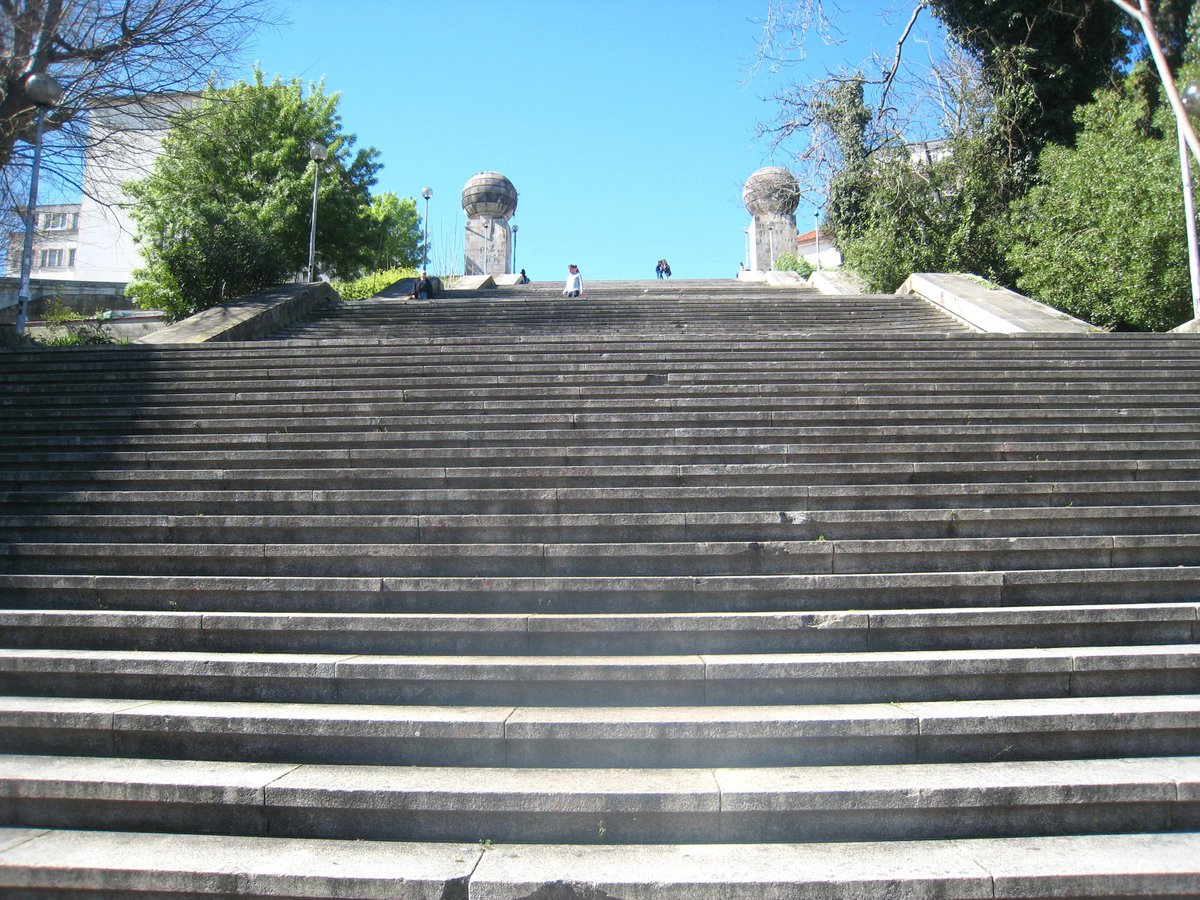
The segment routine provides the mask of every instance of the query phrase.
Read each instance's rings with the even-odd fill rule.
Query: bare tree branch
[[[3,0],[0,42],[5,52],[0,58],[0,169],[5,169],[12,158],[16,141],[29,140],[35,120],[34,108],[24,89],[30,74],[50,73],[65,87],[63,100],[46,122],[49,129],[65,130],[97,103],[113,97],[147,96],[199,90],[240,49],[259,25],[274,22],[273,0]],[[74,141],[83,131],[67,131]]]
[[[904,45],[908,39],[920,15],[927,5],[927,0],[919,0],[912,12],[909,22],[898,39],[896,45],[894,61],[884,74],[878,108],[881,113],[886,108],[888,96],[901,64]]]

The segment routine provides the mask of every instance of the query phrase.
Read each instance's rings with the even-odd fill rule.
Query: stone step
[[[929,484],[821,485],[679,487],[533,488],[390,490],[241,490],[234,488],[206,490],[117,490],[46,490],[0,491],[0,509],[14,515],[207,515],[240,513],[242,509],[264,516],[299,515],[560,515],[784,510],[818,515],[860,513],[885,517],[913,510],[937,516],[952,511],[1001,516],[1012,510],[1112,509],[1200,505],[1200,484],[1188,481],[1099,481],[1054,483]]]
[[[113,433],[161,434],[194,432],[200,418],[211,433],[250,432],[257,419],[288,418],[291,429],[317,431],[309,422],[327,419],[364,421],[369,429],[386,418],[414,430],[442,421],[457,421],[469,426],[488,421],[519,423],[533,418],[571,422],[673,420],[742,425],[757,421],[786,422],[805,428],[805,433],[840,434],[853,427],[864,437],[877,441],[882,434],[965,433],[986,429],[1039,434],[1088,433],[1144,435],[1148,427],[1162,426],[1167,433],[1186,434],[1200,417],[1193,409],[1148,406],[1122,409],[974,408],[886,409],[876,406],[835,408],[761,397],[674,398],[558,400],[542,397],[431,402],[379,400],[358,396],[337,402],[242,395],[238,407],[215,403],[209,407],[162,403],[133,408],[126,406],[96,406],[28,410],[0,416],[7,430],[27,443],[34,437],[61,439],[77,436],[80,443],[93,443]]]
[[[339,577],[567,577],[690,576],[916,573],[1187,566],[1200,559],[1200,533],[1172,534],[874,540],[744,541],[545,543],[320,543],[165,543],[9,542],[0,556],[0,574],[208,575]]]
[[[266,490],[309,490],[318,484],[323,494],[333,491],[394,491],[421,490],[502,491],[514,489],[619,491],[668,488],[721,489],[746,487],[764,490],[799,489],[862,491],[943,489],[986,490],[993,485],[1026,484],[1056,491],[1101,480],[1125,484],[1200,481],[1200,461],[1189,459],[1159,460],[1109,460],[830,464],[748,463],[689,465],[570,465],[548,460],[541,465],[488,466],[379,467],[374,459],[355,460],[356,454],[329,454],[324,467],[311,466],[321,459],[301,454],[274,467],[231,467],[242,460],[232,456],[215,460],[212,468],[176,467],[152,454],[123,453],[124,468],[111,455],[101,463],[88,454],[9,455],[12,466],[0,468],[0,483],[8,492],[21,485],[40,492],[52,489],[76,492],[125,489],[190,491],[197,489],[260,492]],[[288,456],[287,451],[279,451],[271,456]]]
[[[1112,604],[1193,603],[1200,594],[1200,567],[1179,566],[1147,568],[1043,569],[1002,572],[938,572],[872,575],[555,577],[432,577],[401,578],[242,576],[204,576],[0,574],[0,589],[6,606],[46,610],[246,611],[297,613],[565,613],[569,614],[632,613],[815,612],[855,610],[895,610]]]
[[[634,400],[646,405],[669,396],[677,400],[723,398],[775,399],[790,396],[789,408],[823,410],[926,410],[989,411],[1007,404],[1016,409],[1139,409],[1192,410],[1200,381],[1136,383],[1132,380],[1079,382],[1053,381],[1016,383],[1002,380],[968,382],[952,378],[884,382],[845,378],[821,384],[808,372],[747,375],[744,368],[735,373],[685,376],[649,373],[503,377],[467,374],[442,378],[378,376],[293,377],[267,385],[259,379],[151,386],[134,384],[135,391],[101,384],[92,391],[72,392],[70,402],[53,402],[57,395],[23,392],[21,404],[37,404],[46,410],[72,410],[83,405],[96,411],[136,406],[139,392],[146,392],[150,409],[194,405],[227,405],[248,394],[254,402],[289,402],[308,396],[318,404],[340,399],[350,404],[376,393],[390,393],[389,400],[415,403],[553,400]],[[18,406],[6,416],[25,415]]]
[[[661,427],[578,422],[563,428],[559,422],[531,419],[524,428],[490,429],[485,421],[454,428],[396,425],[381,419],[358,431],[331,430],[346,423],[329,421],[330,431],[318,419],[305,420],[302,427],[289,427],[288,420],[262,421],[248,420],[198,435],[194,429],[147,431],[139,435],[139,452],[170,460],[172,454],[205,455],[239,453],[251,459],[253,453],[284,451],[320,454],[356,452],[381,454],[402,451],[426,462],[518,453],[536,458],[578,454],[602,461],[605,457],[633,461],[664,453],[681,462],[725,459],[748,462],[767,454],[790,462],[988,460],[1031,459],[1177,458],[1193,455],[1200,444],[1200,426],[1163,424],[1151,441],[1144,427],[1093,425],[1077,428],[980,426],[957,429],[949,425],[932,428],[844,428],[820,429],[795,426]],[[6,442],[7,455],[41,453],[104,454],[125,452],[129,445],[124,434],[29,433],[15,427]]]
[[[150,699],[252,700],[277,702],[472,705],[553,705],[622,706],[867,703],[964,699],[999,699],[1200,693],[1200,644],[1031,649],[634,656],[499,656],[435,655],[383,656],[307,653],[248,654],[193,651],[0,650],[0,692],[15,694]]]
[[[1200,695],[1182,695],[800,706],[608,707],[418,706],[38,697],[0,696],[0,737],[7,753],[296,763],[482,767],[772,766],[881,765],[1184,755],[1200,753]]]
[[[1127,603],[1103,605],[816,612],[738,612],[538,614],[245,612],[94,610],[0,610],[0,624],[7,648],[121,650],[210,650],[220,652],[288,652],[399,654],[536,655],[735,653],[789,653],[819,651],[936,650],[1200,643],[1200,603]]]
[[[792,896],[846,898],[874,896],[979,898],[1181,896],[1192,893],[1200,873],[1200,836],[1188,832],[888,842],[655,845],[470,844],[347,841],[206,835],[22,829],[0,829],[0,890],[17,899],[53,887],[58,896],[139,895],[273,897],[351,896],[365,900],[467,900],[520,900],[552,887],[564,897],[653,897],[662,900],[726,900]],[[171,859],[170,871],[163,871],[163,859]]]
[[[47,542],[176,544],[235,543],[362,543],[467,544],[538,542],[565,543],[816,541],[1167,535],[1200,531],[1200,506],[1039,507],[998,510],[945,509],[877,511],[860,510],[816,512],[781,509],[774,511],[478,515],[216,515],[0,515],[0,540],[15,543]]]
[[[921,301],[805,298],[794,291],[602,284],[587,302],[559,300],[556,285],[413,305],[391,300],[333,307],[306,339],[225,345],[0,353],[7,391],[0,403],[0,739],[0,824],[49,828],[128,829],[265,835],[280,878],[258,885],[285,895],[355,893],[344,880],[318,888],[293,841],[418,840],[436,854],[441,841],[483,841],[449,896],[466,896],[497,840],[580,842],[568,848],[524,848],[537,874],[486,883],[515,897],[629,896],[626,886],[573,888],[572,855],[608,885],[613,861],[649,854],[711,853],[701,889],[726,898],[761,880],[776,897],[796,892],[761,869],[741,881],[726,851],[803,841],[862,840],[884,860],[920,856],[882,839],[1028,840],[1035,835],[1082,842],[1089,831],[1147,832],[1110,847],[1172,847],[1169,831],[1196,830],[1200,736],[1200,345],[1187,335],[952,336]],[[1167,881],[1116,882],[1110,859],[1088,885],[1127,897]],[[23,835],[0,847],[0,878],[31,870],[11,854],[51,837]],[[833,890],[877,894],[858,864]],[[1004,879],[972,860],[981,894],[1002,894]],[[123,866],[162,839],[130,831]],[[625,876],[643,896],[660,896],[658,872]],[[149,894],[175,876],[139,869]],[[43,882],[50,894],[65,886],[62,865]],[[872,337],[872,327],[929,332]],[[1042,874],[1074,871],[1057,856]]]
[[[1196,757],[821,767],[725,768],[506,768],[334,766],[207,761],[26,756],[0,756],[0,814],[10,827],[132,830],[312,838],[490,842],[654,843],[777,842],[1011,837],[1195,830],[1200,816]]]

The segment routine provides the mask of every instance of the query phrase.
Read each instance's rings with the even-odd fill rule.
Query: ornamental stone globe
[[[795,253],[797,236],[795,214],[800,198],[800,186],[795,176],[785,167],[774,166],[760,169],[753,173],[744,184],[742,197],[745,207],[752,217],[748,250],[750,271],[764,271],[773,269],[778,256],[785,252]]]
[[[513,183],[501,173],[488,171],[477,174],[467,181],[462,193],[462,205],[467,218],[464,246],[464,275],[502,274],[511,272],[511,253],[512,237],[509,222],[517,207],[518,195]]]
[[[746,209],[752,216],[773,214],[793,217],[798,206],[800,193],[799,184],[795,176],[785,167],[775,166],[759,169],[748,178],[743,188],[742,198]]]

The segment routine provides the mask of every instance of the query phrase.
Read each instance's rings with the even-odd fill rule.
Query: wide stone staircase
[[[1200,896],[1200,339],[1185,335],[978,335],[914,297],[826,298],[806,291],[710,282],[594,283],[580,300],[540,284],[418,303],[386,298],[337,305],[265,342],[12,351],[0,354],[0,533],[0,895],[488,898],[977,897]]]

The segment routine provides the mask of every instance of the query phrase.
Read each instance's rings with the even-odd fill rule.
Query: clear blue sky
[[[248,53],[269,74],[319,81],[343,96],[339,107],[346,130],[382,152],[383,169],[375,189],[418,198],[424,185],[434,192],[428,211],[432,269],[462,271],[462,187],[473,174],[491,169],[507,176],[519,191],[517,262],[535,281],[563,278],[567,262],[578,262],[586,279],[653,277],[655,259],[667,257],[676,277],[731,277],[742,260],[747,214],[740,200],[745,178],[761,166],[788,164],[786,153],[771,157],[768,141],[755,138],[755,126],[771,118],[776,108],[769,98],[785,79],[765,74],[750,76],[768,0],[607,0],[599,2],[460,0],[343,0],[335,5],[301,0],[282,5],[290,24],[258,34]],[[890,54],[899,28],[886,0],[879,4],[842,4],[843,45],[826,48],[813,39],[808,60],[785,76],[803,81],[830,67],[860,63],[873,49]],[[801,232],[812,226],[813,210],[801,208],[798,217]]]

